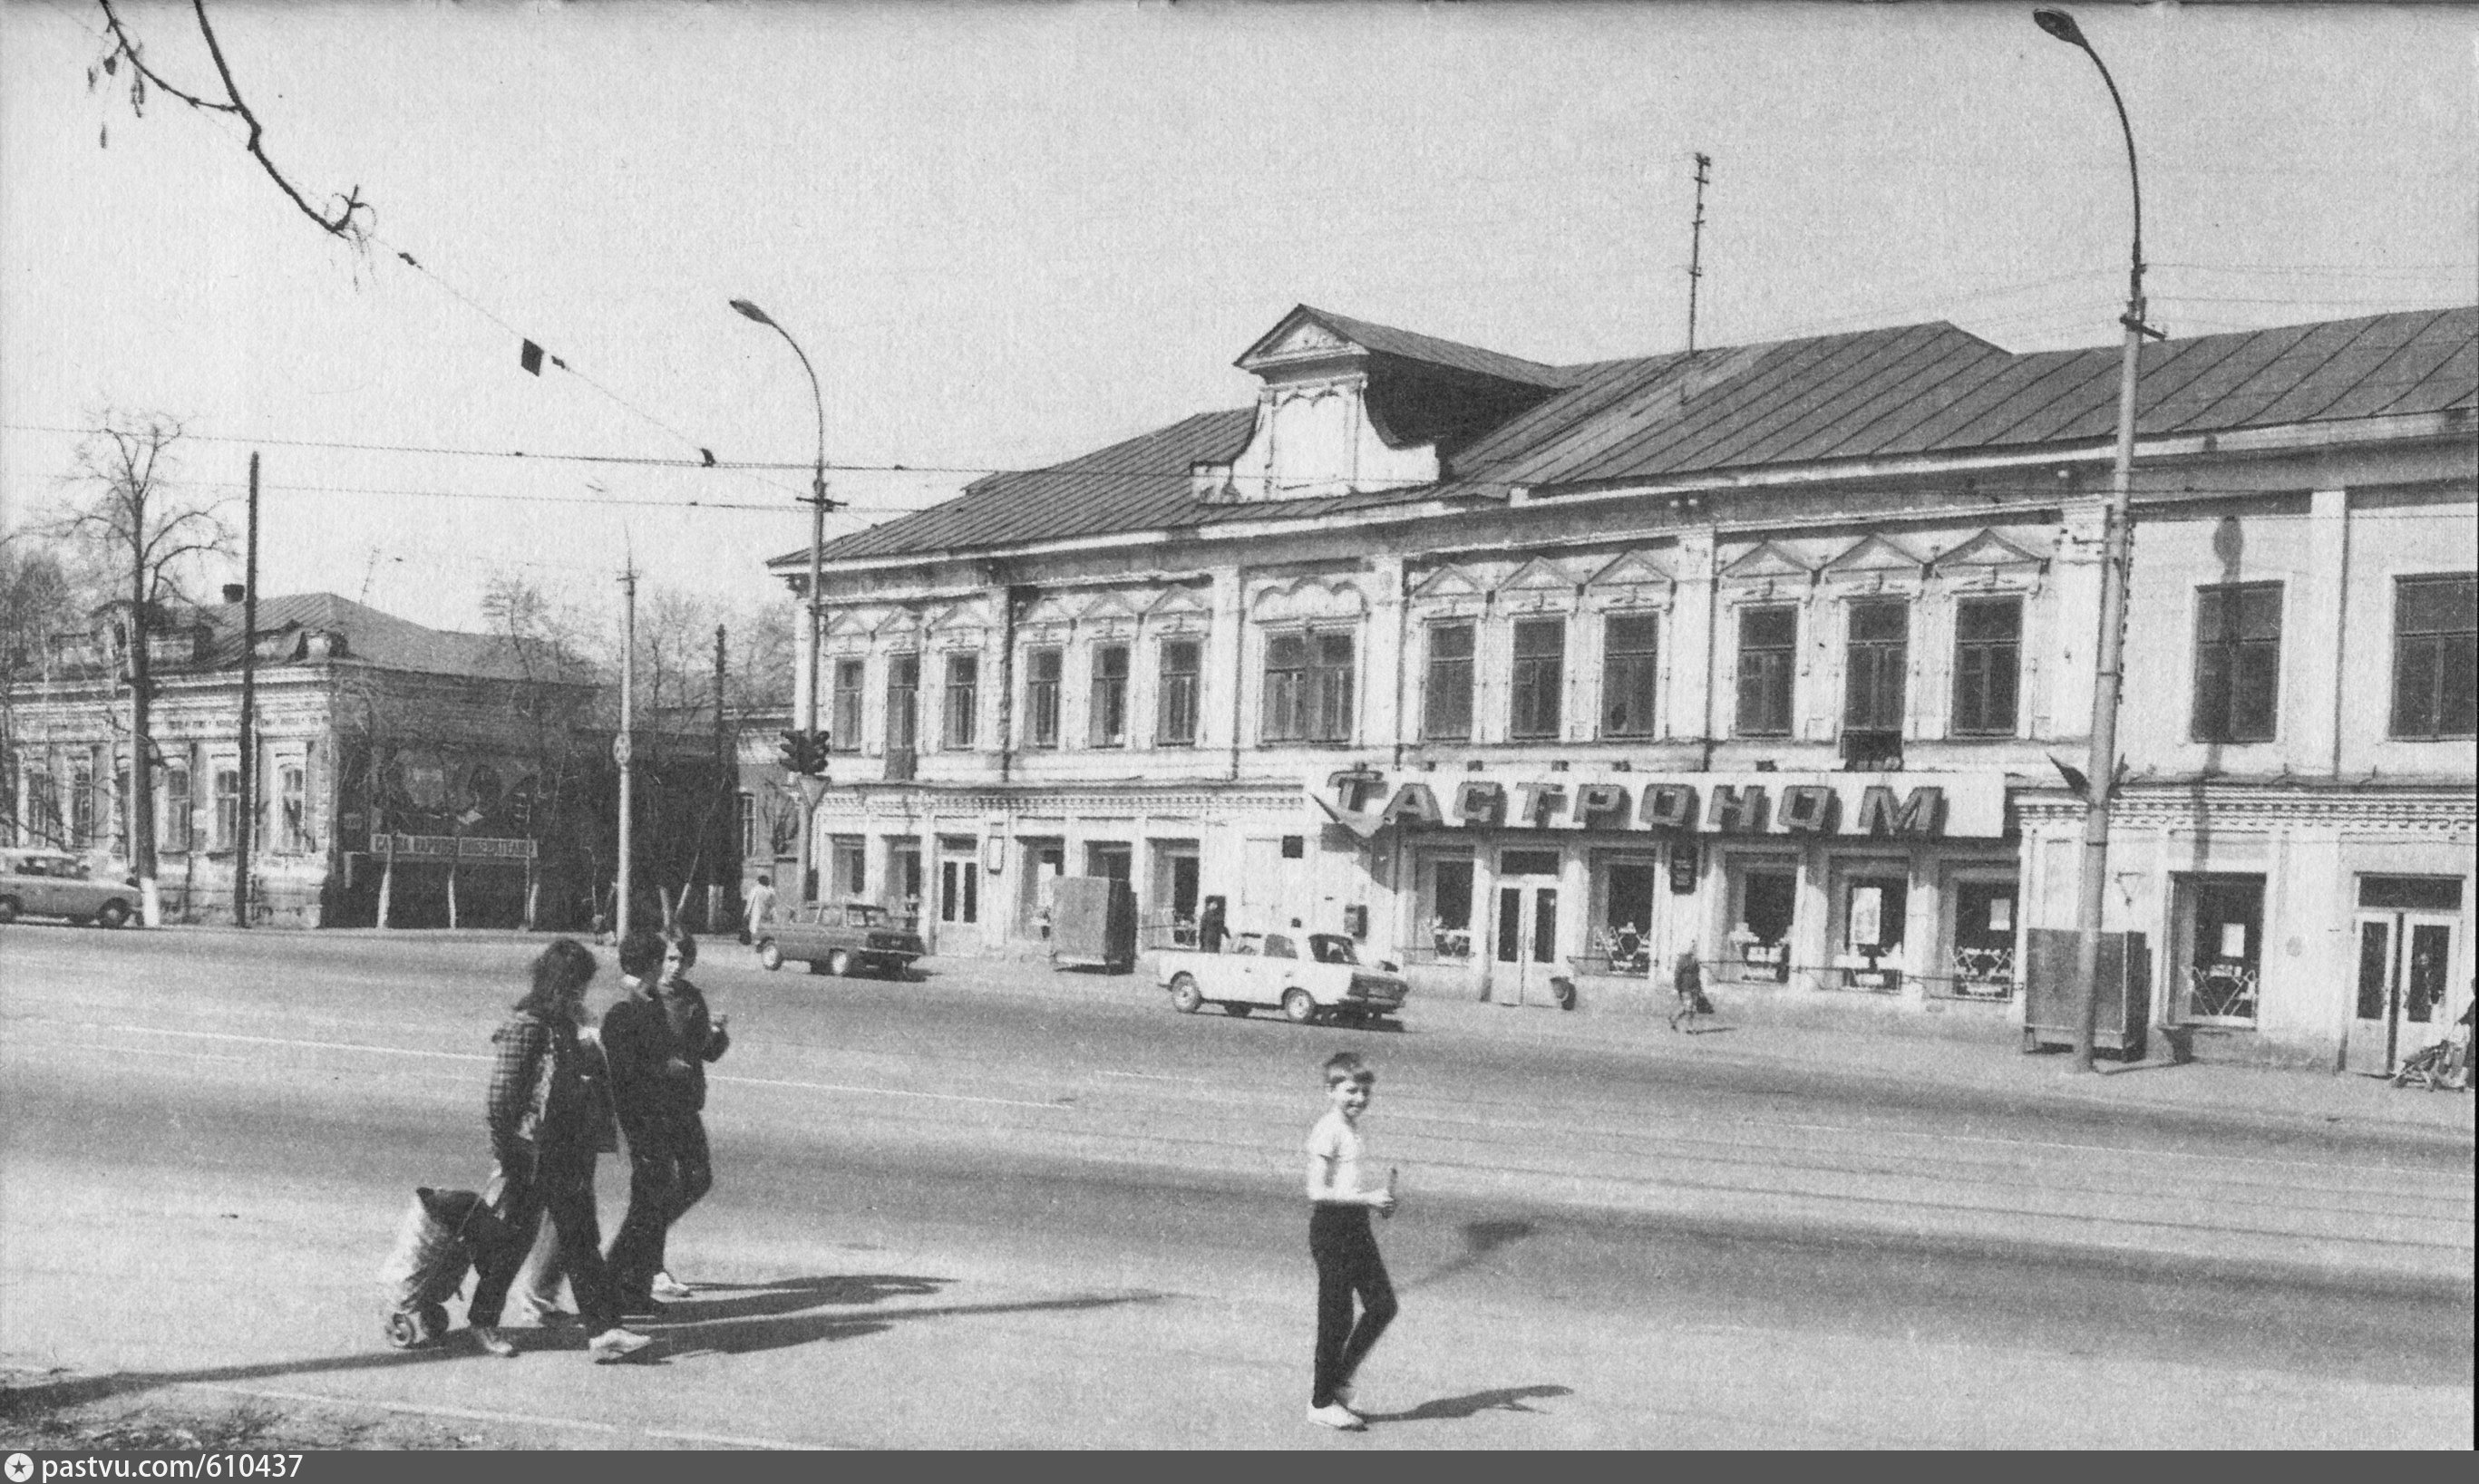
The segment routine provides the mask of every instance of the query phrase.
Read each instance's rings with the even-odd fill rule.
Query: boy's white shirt
[[[1360,1171],[1365,1153],[1364,1141],[1355,1124],[1345,1118],[1339,1109],[1329,1110],[1315,1125],[1307,1140],[1306,1150],[1316,1163],[1310,1189],[1311,1198],[1352,1200],[1361,1193]]]

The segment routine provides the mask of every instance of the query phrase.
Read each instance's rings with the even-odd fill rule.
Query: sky
[[[1297,302],[1553,364],[1666,352],[1685,343],[1695,152],[1710,155],[1697,339],[1704,346],[1945,319],[2017,351],[2113,343],[2127,278],[2129,195],[2123,137],[2096,68],[2032,24],[2030,4],[638,4],[217,3],[208,13],[270,159],[315,202],[357,189],[376,227],[366,253],[320,233],[244,152],[243,126],[155,94],[134,112],[124,71],[88,87],[106,28],[93,0],[0,0],[0,525],[34,525],[60,509],[79,431],[113,410],[181,419],[180,479],[199,499],[238,499],[252,449],[263,458],[262,592],[333,591],[440,627],[479,627],[478,594],[501,574],[610,616],[630,560],[646,583],[744,604],[777,593],[762,562],[806,544],[805,493],[821,425],[801,363],[781,339],[727,307],[747,297],[789,330],[817,370],[836,534],[950,496],[976,471],[1040,466],[1256,393],[1231,362]],[[2479,300],[2479,7],[2079,4],[2075,13],[2123,92],[2140,161],[2152,318],[2177,337]],[[217,87],[187,3],[120,6],[154,68],[193,92]],[[566,363],[523,371],[524,338]]]

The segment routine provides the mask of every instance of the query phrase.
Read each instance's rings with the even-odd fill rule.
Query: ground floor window
[[[1593,936],[1589,959],[1595,967],[1611,974],[1648,976],[1651,970],[1653,907],[1659,873],[1658,859],[1650,856],[1605,855],[1596,857],[1593,873]]]
[[[902,914],[911,923],[918,924],[923,898],[923,863],[918,842],[908,836],[889,837],[887,889],[891,908]]]
[[[868,884],[866,841],[860,836],[839,836],[831,837],[830,844],[831,895],[840,899],[855,899],[865,896]]]
[[[1018,842],[1018,855],[1020,859],[1018,911],[1029,934],[1044,940],[1050,936],[1055,900],[1055,883],[1064,873],[1065,848],[1062,840],[1027,837]]]
[[[1908,904],[1908,883],[1905,864],[1898,861],[1862,861],[1837,866],[1832,896],[1836,973],[1827,981],[1832,986],[1888,993],[1900,989]]]
[[[1726,873],[1730,928],[1726,936],[1730,951],[1725,966],[1735,979],[1784,984],[1788,976],[1790,940],[1796,917],[1799,893],[1799,868],[1795,859],[1742,860],[1731,861]]]
[[[2265,877],[2259,875],[2185,875],[2175,879],[2173,972],[2184,1021],[2253,1027],[2258,1016]]]
[[[1089,842],[1086,848],[1086,875],[1133,883],[1133,849],[1129,844],[1118,842]]]
[[[1151,915],[1142,926],[1142,936],[1147,946],[1196,947],[1201,895],[1201,859],[1194,840],[1151,842]]]
[[[1469,960],[1472,953],[1472,924],[1474,863],[1470,857],[1421,857],[1417,867],[1418,912],[1423,927],[1416,938],[1415,949],[1425,947],[1436,961],[1460,962]]]
[[[2010,1000],[2016,985],[2015,949],[2017,884],[2014,880],[1965,878],[1950,882],[1948,920],[1950,927],[1946,975],[1930,978],[1931,990],[1963,999]]]

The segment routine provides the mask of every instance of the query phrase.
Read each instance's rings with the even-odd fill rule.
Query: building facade
[[[795,683],[819,686],[837,763],[815,823],[823,890],[914,909],[938,953],[1040,951],[1051,881],[1069,873],[1128,880],[1151,939],[1179,938],[1215,897],[1233,928],[1347,931],[1430,989],[1526,1003],[1560,976],[1594,983],[1588,1004],[1653,996],[1681,953],[1754,995],[2019,1021],[2027,929],[2072,926],[2081,806],[2051,758],[2079,764],[2087,735],[2116,382],[2114,350],[2017,356],[1944,323],[1585,366],[1554,367],[1299,307],[1240,357],[1259,396],[1047,470],[986,478],[955,500],[830,545],[821,650]],[[2160,1023],[2194,1027],[2207,1054],[2367,1066],[2430,1034],[2469,996],[2475,311],[2462,308],[2167,344],[2143,359],[2133,601],[2109,927],[2143,934]],[[798,592],[805,550],[771,565]]]
[[[243,799],[253,799],[252,920],[281,926],[584,928],[603,903],[616,862],[617,779],[601,680],[571,656],[497,636],[429,629],[327,593],[263,599],[255,633],[255,788],[244,796],[241,741],[242,605],[235,601],[178,616],[149,637],[158,877],[166,921],[231,921]],[[16,686],[11,702],[14,841],[80,852],[100,875],[131,872],[129,687],[114,630],[58,636],[41,678]],[[641,736],[638,881],[652,883],[684,870],[721,796],[710,736],[675,738]]]

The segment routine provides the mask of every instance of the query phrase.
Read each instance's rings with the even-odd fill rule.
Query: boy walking
[[[711,1188],[711,1160],[702,1114],[706,1092],[704,1064],[722,1058],[729,1044],[725,1016],[710,1016],[703,994],[684,976],[696,959],[695,940],[684,934],[667,938],[650,930],[636,929],[624,939],[619,954],[626,994],[606,1012],[601,1032],[620,1124],[626,1137],[632,1167],[628,1208],[605,1259],[625,1315],[659,1315],[659,1300],[692,1296],[666,1269],[667,1230]]]
[[[1391,1176],[1385,1185],[1369,1190],[1363,1183],[1365,1149],[1358,1125],[1373,1095],[1374,1074],[1354,1052],[1338,1052],[1323,1064],[1330,1109],[1310,1133],[1306,1190],[1312,1203],[1310,1244],[1318,1278],[1317,1319],[1310,1421],[1342,1430],[1363,1429],[1367,1422],[1350,1406],[1355,1371],[1398,1311],[1395,1298],[1369,1223],[1369,1211],[1391,1215],[1395,1204]],[[1355,1295],[1361,1309],[1356,1322],[1353,1314]]]

